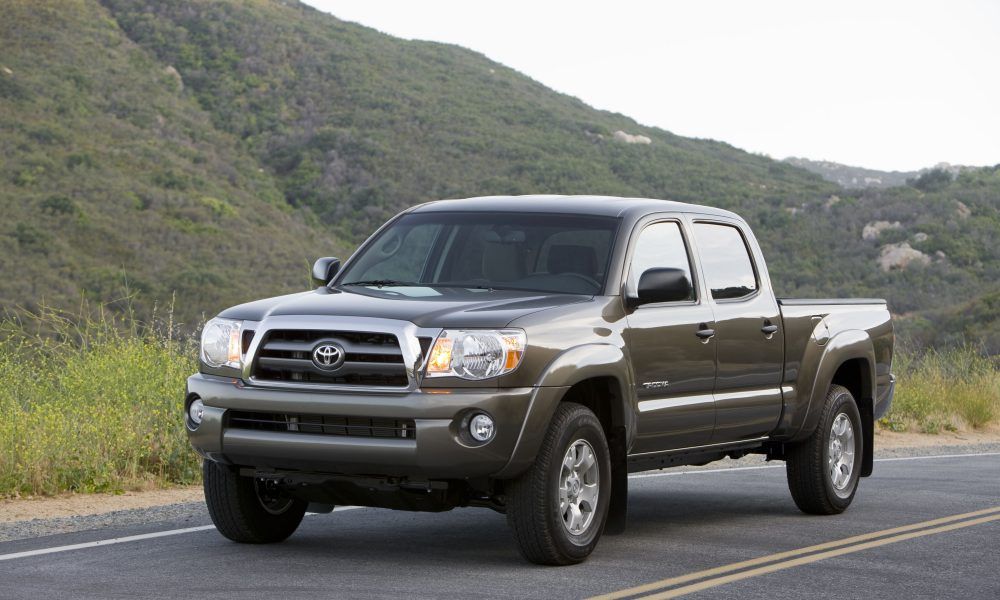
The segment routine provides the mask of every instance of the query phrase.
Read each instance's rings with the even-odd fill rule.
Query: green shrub
[[[921,355],[915,356],[904,353],[898,353],[893,369],[898,379],[896,394],[891,411],[882,421],[882,426],[894,430],[914,430],[929,433],[938,433],[942,430],[954,430],[959,423],[977,429],[997,421],[1000,416],[1000,373],[993,361],[974,348],[966,346],[948,350],[930,350]]]
[[[0,458],[0,497],[24,494],[47,494],[70,490],[86,492],[111,491],[197,481],[199,461],[184,436],[181,406],[185,377],[196,369],[192,342],[173,335],[169,322],[160,326],[142,326],[127,319],[116,319],[103,312],[94,317],[70,320],[52,311],[9,319],[0,323]]]

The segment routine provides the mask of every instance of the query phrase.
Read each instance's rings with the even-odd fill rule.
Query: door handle
[[[703,324],[700,329],[696,331],[696,336],[706,341],[711,338],[715,336],[715,329],[709,328]]]
[[[766,335],[770,335],[775,333],[778,329],[778,325],[770,324],[769,322],[765,322],[765,324],[761,328],[762,333]]]

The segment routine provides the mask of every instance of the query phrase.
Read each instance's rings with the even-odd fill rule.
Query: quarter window
[[[746,242],[738,229],[733,226],[709,223],[695,223],[694,230],[705,277],[714,299],[725,299],[740,298],[754,293],[758,287],[753,265]]]
[[[629,274],[629,285],[632,290],[637,289],[639,279],[645,271],[655,268],[671,268],[683,270],[689,281],[692,281],[692,289],[691,296],[685,300],[694,300],[694,294],[690,263],[685,242],[678,223],[674,222],[660,222],[645,227],[641,232],[637,241]]]

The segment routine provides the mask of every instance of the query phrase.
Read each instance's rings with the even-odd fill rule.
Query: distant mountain
[[[884,296],[907,323],[921,323],[922,342],[955,342],[933,325],[961,319],[961,308],[977,297],[976,314],[991,311],[1000,273],[1000,174],[995,168],[960,173],[956,178],[925,173],[909,186],[848,190],[796,165],[750,154],[721,142],[686,138],[590,107],[472,51],[450,45],[397,39],[287,0],[0,0],[0,255],[0,304],[7,307],[45,302],[73,308],[82,295],[97,300],[116,297],[125,271],[142,315],[175,296],[179,317],[191,324],[231,303],[306,287],[307,264],[316,256],[346,254],[383,220],[403,208],[426,200],[488,194],[589,193],[655,197],[707,204],[739,211],[757,231],[780,295]]]
[[[915,171],[883,171],[846,165],[830,161],[817,160],[795,157],[787,157],[783,162],[808,170],[819,175],[826,180],[850,189],[877,188],[885,188],[906,185],[909,180],[913,180],[930,171],[943,171],[955,176],[964,171],[973,170],[978,168],[941,162],[931,167]]]

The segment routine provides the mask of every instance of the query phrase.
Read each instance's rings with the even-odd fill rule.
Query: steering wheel
[[[595,288],[595,291],[600,288],[600,284],[597,280],[590,277],[586,275],[580,273],[572,272],[566,271],[568,272],[559,273],[558,276],[571,276],[583,281],[594,288]]]

